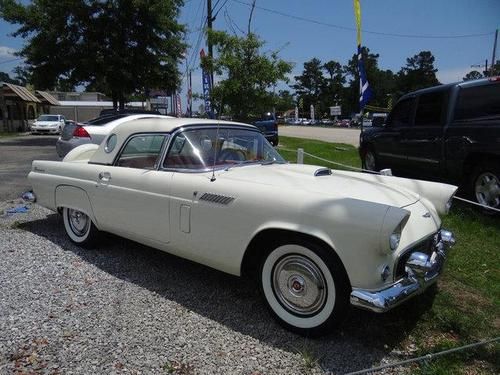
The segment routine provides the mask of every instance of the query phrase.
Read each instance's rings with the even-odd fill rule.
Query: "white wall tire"
[[[91,218],[86,214],[78,210],[64,207],[62,212],[64,225],[67,234],[71,241],[83,247],[92,245],[95,241],[99,232],[92,222]]]
[[[348,299],[350,288],[345,272],[338,259],[332,251],[312,244],[298,241],[298,243],[290,243],[281,245],[272,250],[263,261],[260,270],[260,284],[263,295],[271,312],[280,323],[288,329],[306,336],[318,336],[326,334],[344,319],[348,306]]]

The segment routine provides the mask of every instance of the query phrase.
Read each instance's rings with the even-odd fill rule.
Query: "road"
[[[359,146],[359,140],[360,130],[351,128],[332,128],[308,126],[297,126],[285,125],[279,127],[279,136],[285,136],[303,138],[319,140],[328,142],[343,143],[352,145],[356,147]]]
[[[20,136],[0,138],[0,201],[9,200],[17,198],[25,191],[29,190],[31,187],[27,179],[27,175],[31,169],[31,164],[34,159],[49,160],[60,160],[56,152],[55,145],[58,136],[44,136],[20,135]]]

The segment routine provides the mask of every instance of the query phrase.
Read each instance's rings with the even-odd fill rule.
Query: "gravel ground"
[[[385,337],[398,313],[383,316],[354,310],[341,331],[317,340],[306,339],[284,330],[272,320],[255,288],[248,282],[114,236],[106,236],[99,247],[87,250],[74,246],[65,235],[60,216],[36,205],[31,205],[29,212],[0,216],[0,374],[33,374],[156,374],[160,373],[191,374],[295,374],[346,373],[397,359],[394,347],[405,338],[404,332],[391,332],[392,342],[382,342],[380,337]],[[0,214],[19,201],[0,202]]]

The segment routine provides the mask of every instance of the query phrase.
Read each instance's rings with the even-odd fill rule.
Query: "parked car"
[[[161,115],[160,111],[154,110],[147,110],[139,108],[127,108],[123,109],[102,109],[99,115],[100,117],[105,116],[120,114],[152,114]]]
[[[109,134],[114,127],[124,122],[144,118],[154,117],[169,118],[168,116],[149,114],[137,114],[133,115],[124,113],[125,114],[120,114],[106,115],[90,120],[86,123],[81,124],[73,122],[72,124],[68,124],[64,129],[56,143],[56,148],[57,154],[61,157],[63,157],[74,148],[83,144],[91,143],[96,144],[100,144],[105,137]]]
[[[167,119],[158,117],[128,121],[114,128],[100,145],[88,144],[75,148],[61,161],[34,161],[29,177],[39,204],[62,214],[65,231],[71,241],[80,246],[99,246],[98,235],[101,231],[110,232],[231,274],[256,278],[268,307],[277,320],[286,327],[304,335],[322,335],[328,332],[346,316],[349,304],[378,312],[385,312],[425,290],[441,274],[446,250],[454,241],[452,233],[441,228],[440,214],[447,214],[456,186],[385,176],[333,170],[319,166],[288,164],[253,125],[202,119]]]
[[[261,130],[265,137],[273,146],[277,146],[279,142],[278,128],[278,124],[276,119],[273,113],[269,112],[262,116],[259,120],[254,121],[253,124],[254,125]]]
[[[401,98],[389,115],[384,126],[364,130],[360,137],[360,155],[365,169],[376,170],[384,168],[391,168],[395,174],[451,183],[461,186],[463,190],[481,204],[500,209],[500,76],[479,80],[443,85],[421,90],[407,94]]]
[[[65,118],[61,115],[57,115],[45,114],[38,117],[30,127],[31,134],[60,134],[65,124]]]

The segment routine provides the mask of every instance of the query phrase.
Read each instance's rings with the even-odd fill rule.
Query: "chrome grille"
[[[209,202],[223,205],[227,205],[233,201],[235,200],[235,198],[211,193],[205,193],[200,197],[200,201],[205,201]]]

